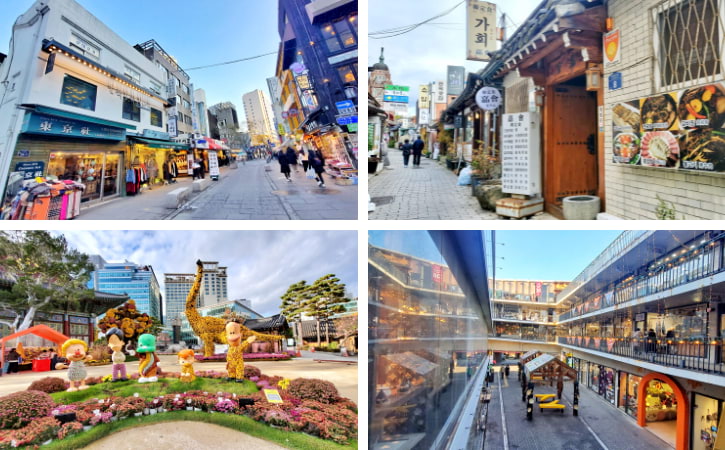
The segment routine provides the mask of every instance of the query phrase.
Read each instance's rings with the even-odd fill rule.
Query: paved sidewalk
[[[237,170],[226,167],[221,168],[220,181],[214,181],[204,192],[192,194],[190,201],[178,209],[169,209],[164,206],[164,195],[173,189],[190,186],[193,180],[189,177],[179,178],[175,184],[155,187],[136,196],[121,198],[83,210],[77,220],[161,220],[166,219],[189,220],[240,220],[353,219],[357,219],[357,186],[340,186],[335,184],[333,179],[327,176],[327,188],[319,188],[315,181],[307,179],[301,170],[292,174],[293,182],[289,184],[279,171],[279,164],[273,160],[268,166],[264,160],[252,160],[245,164],[239,163]]]
[[[504,402],[506,435],[509,449],[526,450],[547,450],[551,449],[572,450],[660,450],[673,448],[645,429],[638,427],[634,421],[596,395],[588,387],[580,386],[579,416],[573,416],[571,405],[572,391],[572,383],[565,383],[563,399],[560,401],[567,406],[563,414],[553,411],[541,411],[534,405],[533,421],[526,420],[526,405],[521,399],[521,390],[517,375],[517,368],[513,365],[509,377],[502,377],[500,372],[496,372],[492,398],[489,408],[485,448],[504,449],[503,426],[500,401]],[[555,388],[536,384],[535,393],[556,393]]]
[[[369,175],[369,193],[376,206],[375,211],[368,214],[370,220],[496,220],[500,218],[493,212],[483,210],[477,200],[472,194],[472,186],[457,186],[457,176],[436,161],[428,158],[421,158],[420,168],[412,168],[412,157],[408,168],[404,168],[402,160],[402,151],[395,149],[389,149],[390,165],[377,175]],[[554,218],[546,213],[533,216],[535,220]]]

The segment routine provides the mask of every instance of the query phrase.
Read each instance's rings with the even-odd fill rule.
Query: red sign
[[[440,284],[441,283],[442,275],[442,267],[439,265],[433,264],[432,267],[432,278],[433,282]]]
[[[536,290],[536,297],[540,297],[542,293],[542,283],[540,282],[536,282],[535,288]]]

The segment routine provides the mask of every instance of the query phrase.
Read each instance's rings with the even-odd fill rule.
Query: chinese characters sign
[[[465,67],[461,66],[447,66],[447,95],[460,95],[463,91],[465,80]]]
[[[22,128],[22,133],[34,134],[98,139],[120,141],[126,139],[126,129],[104,125],[48,115],[35,112],[28,112],[25,116]]]
[[[538,117],[535,113],[503,114],[502,125],[501,154],[502,158],[502,189],[503,193],[534,195],[540,193],[540,167]]]
[[[496,5],[492,3],[476,0],[468,0],[467,5],[467,60],[488,61],[491,59],[486,52],[491,52],[496,50]]]
[[[428,85],[419,85],[419,107],[426,109],[430,107],[430,90]]]
[[[497,88],[489,87],[483,87],[476,93],[475,100],[477,105],[482,109],[486,111],[492,111],[498,108],[501,103],[501,96]]]
[[[42,177],[44,173],[44,169],[45,163],[41,161],[26,161],[22,162],[19,162],[16,164],[15,171],[23,173],[23,179],[26,180],[32,179],[36,177]]]

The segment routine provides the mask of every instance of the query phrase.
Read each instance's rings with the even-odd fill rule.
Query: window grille
[[[723,37],[723,0],[668,0],[653,8],[652,15],[654,22],[654,44],[656,76],[656,83],[659,88],[678,89],[693,85],[714,82],[723,71],[721,49]]]

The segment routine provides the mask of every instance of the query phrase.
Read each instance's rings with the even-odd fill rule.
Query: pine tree
[[[88,260],[88,256],[70,247],[64,236],[54,236],[46,231],[0,231],[0,276],[12,284],[11,290],[0,290],[0,311],[5,316],[13,317],[12,321],[8,320],[0,320],[14,331],[21,331],[30,327],[36,312],[63,309],[73,310],[82,299],[93,299],[93,291],[87,287],[93,267]]]
[[[286,293],[281,296],[282,302],[280,306],[281,312],[289,321],[294,321],[297,325],[295,329],[295,339],[301,346],[303,339],[301,317],[305,310],[305,304],[309,298],[308,286],[305,280],[303,280],[294,284],[290,285]]]
[[[309,297],[305,304],[304,312],[316,318],[317,344],[319,347],[321,341],[320,330],[320,323],[325,322],[326,343],[329,344],[329,333],[330,319],[333,315],[341,313],[346,311],[344,304],[349,302],[351,299],[346,297],[345,292],[346,285],[339,280],[334,274],[328,274],[316,280],[307,290]]]

